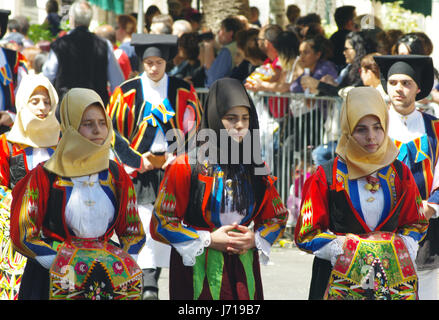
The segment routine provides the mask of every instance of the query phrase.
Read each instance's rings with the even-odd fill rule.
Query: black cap
[[[12,11],[0,9],[0,39],[2,39],[5,34],[7,30],[8,20],[10,18],[8,18],[11,12]]]
[[[148,57],[155,56],[160,57],[167,61],[169,61],[173,59],[177,53],[177,43],[178,37],[174,35],[144,34],[133,34],[131,40],[131,45],[135,47],[136,54],[142,60]]]
[[[434,79],[434,72],[433,63],[431,57],[423,55],[384,55],[380,56],[373,56],[380,70],[380,79],[384,90],[387,94],[387,81],[390,76],[394,74],[404,74],[410,76],[416,83],[420,91],[416,96],[416,100],[420,100],[428,96],[432,90]]]

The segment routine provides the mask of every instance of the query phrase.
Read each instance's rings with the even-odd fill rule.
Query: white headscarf
[[[60,129],[60,125],[55,116],[55,112],[58,104],[58,94],[48,78],[40,74],[36,75],[28,75],[24,76],[17,91],[16,98],[16,103],[17,115],[14,123],[11,129],[7,134],[7,140],[14,143],[19,143],[38,148],[56,146],[59,140]],[[29,101],[36,88],[40,86],[46,88],[49,94],[51,109],[47,117],[42,119],[34,115],[29,106]]]

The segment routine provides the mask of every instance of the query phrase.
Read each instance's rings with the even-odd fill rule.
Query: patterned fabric
[[[171,245],[199,239],[198,230],[214,231],[222,225],[220,216],[221,212],[221,206],[224,202],[223,172],[216,167],[205,175],[200,173],[197,178],[193,178],[187,155],[181,155],[167,168],[154,209],[151,221],[151,234],[154,239]],[[246,253],[241,255],[230,255],[207,247],[201,255],[197,256],[193,267],[183,265],[181,256],[174,249],[171,255],[170,280],[170,299],[262,299],[262,288],[260,278],[258,250],[250,250]],[[287,220],[288,212],[281,200],[274,186],[274,181],[270,176],[262,180],[266,185],[265,193],[259,206],[250,205],[240,223],[246,226],[253,222],[253,230],[269,243],[272,244],[282,236]]]
[[[141,154],[149,150],[158,129],[166,133],[170,130],[181,130],[185,134],[184,141],[186,142],[194,135],[199,124],[201,117],[202,108],[200,102],[193,86],[182,80],[173,77],[169,77],[168,84],[168,97],[159,105],[153,105],[147,101],[148,97],[143,97],[141,78],[137,77],[124,82],[121,86],[116,88],[107,107],[107,111],[112,119],[114,128],[117,134],[114,148],[117,156],[119,157],[121,162],[137,169],[140,165]],[[177,131],[175,132],[177,138],[182,138]]]
[[[11,189],[12,180],[16,180],[23,177],[29,170],[28,166],[32,163],[33,152],[33,148],[25,145],[8,143],[5,134],[0,136],[0,299],[13,300],[17,299],[22,276],[27,259],[13,249],[10,234],[10,207],[12,199]],[[11,162],[11,158],[18,159],[22,157],[23,163],[17,162]],[[53,153],[54,147],[46,149],[50,155]],[[15,176],[11,178],[11,171]]]
[[[361,227],[361,232],[355,233],[359,234],[372,232],[365,222],[361,210],[356,181],[348,179],[345,166],[336,158],[331,169],[333,174],[332,185],[328,186],[326,175],[321,165],[317,170],[304,184],[301,211],[295,230],[295,240],[299,248],[310,253],[317,251],[336,238],[336,234],[339,230],[330,229],[334,220],[334,213],[330,212],[329,195],[330,191],[341,194],[349,211],[344,213],[351,221],[355,221],[355,225]],[[403,166],[403,173],[401,177],[396,176],[393,165],[380,169],[378,174],[385,196],[385,205],[378,224],[374,231],[391,231],[382,228],[389,228],[388,222],[397,219],[395,233],[409,235],[416,241],[421,241],[426,233],[428,222],[420,209],[421,201],[413,176],[409,174],[408,166]]]
[[[71,234],[65,231],[69,230],[64,217],[65,205],[64,201],[72,189],[72,182],[56,176],[50,176],[41,164],[40,164],[16,185],[13,190],[13,199],[11,207],[11,238],[15,249],[28,258],[37,258],[57,255],[56,246],[52,245],[55,241],[70,243],[74,240]],[[131,180],[122,167],[110,161],[110,170],[105,170],[99,173],[99,181],[104,191],[118,201],[114,218],[108,226],[107,231],[100,239],[105,243],[109,241],[113,234],[117,235],[122,250],[131,255],[137,255],[145,243],[145,234],[138,213],[136,202],[136,197]],[[24,276],[20,287],[36,291],[35,295],[42,298],[47,296],[47,291],[43,292],[44,288],[35,288],[35,284],[39,280]],[[103,273],[108,267],[105,263],[99,267]],[[133,264],[129,260],[122,260],[126,266]],[[134,276],[136,272],[130,272],[129,277]],[[107,247],[111,256],[115,254]],[[121,285],[122,281],[117,280],[117,285]],[[100,256],[105,255],[105,251],[101,251]],[[125,298],[118,295],[113,296],[119,298]],[[112,277],[110,282],[116,283]],[[43,277],[48,275],[38,274]],[[107,259],[113,259],[109,255]],[[105,284],[109,280],[104,279]],[[56,296],[61,293],[56,292]]]
[[[395,145],[399,148],[400,152],[397,158],[408,166],[413,174],[423,200],[427,200],[434,203],[439,203],[439,198],[436,194],[438,190],[432,190],[435,166],[436,167],[439,156],[439,146],[437,142],[439,138],[439,120],[425,113],[421,113],[424,123],[426,132],[424,135],[406,143],[394,139]]]
[[[0,54],[4,54],[7,61],[5,65],[0,66],[0,89],[3,93],[3,101],[0,105],[0,110],[3,108],[8,111],[15,112],[15,90],[19,84],[18,74],[25,74],[28,72],[27,61],[23,54],[19,52],[5,48],[1,48],[2,52]]]
[[[10,219],[9,205],[3,201],[0,204],[0,300],[16,300],[17,298],[20,284],[25,265],[27,259],[13,249],[11,241],[9,229]]]
[[[190,240],[194,240],[199,237],[195,227],[182,223],[184,218],[189,199],[191,169],[188,163],[187,155],[181,155],[166,171],[154,209],[153,216],[151,220],[152,227],[151,232],[153,236],[158,240],[168,244],[179,243]],[[281,200],[274,186],[274,181],[267,178],[267,189],[262,202],[261,207],[257,210],[247,210],[247,216],[243,217],[242,224],[247,226],[251,221],[255,222],[254,230],[259,231],[262,237],[272,244],[283,234],[288,213],[287,209]],[[213,176],[206,176],[199,174],[198,178],[201,183],[205,183],[205,188],[202,206],[203,218],[208,225],[211,231],[221,227],[219,206],[218,203],[218,197],[222,197],[223,193],[221,187],[222,181],[220,173],[216,172]]]
[[[415,268],[403,240],[398,236],[393,233],[385,232],[379,232],[366,235],[348,235],[344,244],[343,249],[344,253],[339,255],[336,263],[331,273],[327,290],[324,298],[330,300],[334,299],[387,300],[413,300],[417,299],[417,291],[418,283]]]
[[[97,239],[73,239],[71,243],[65,243],[58,248],[58,252],[54,262],[50,270],[50,300],[140,300],[142,291],[142,271],[130,255],[123,250],[107,242],[103,242]]]

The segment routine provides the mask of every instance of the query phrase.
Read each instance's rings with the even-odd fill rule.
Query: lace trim
[[[271,244],[260,235],[260,232],[256,232],[255,235],[255,244],[260,254],[259,256],[261,264],[266,265],[268,264],[270,260]]]
[[[210,233],[209,231],[198,231],[200,238],[192,240],[177,244],[174,244],[175,249],[177,250],[182,257],[184,266],[194,266],[196,261],[196,257],[204,253],[204,248],[209,247],[211,242]]]
[[[342,244],[343,246],[343,244],[341,239],[336,238],[332,241],[324,246],[320,249],[314,252],[315,256],[330,261],[332,265],[335,265],[335,263],[338,257],[338,255],[343,254]]]

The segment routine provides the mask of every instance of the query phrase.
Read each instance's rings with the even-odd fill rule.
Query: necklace
[[[374,193],[379,190],[380,186],[379,181],[379,179],[372,176],[367,176],[366,178],[367,182],[364,188],[372,193]]]
[[[365,184],[364,188],[369,191],[373,194],[378,191],[380,187],[379,180],[379,179],[372,176],[367,176],[366,179],[367,183]],[[372,196],[365,201],[371,202],[375,200],[376,199]]]

